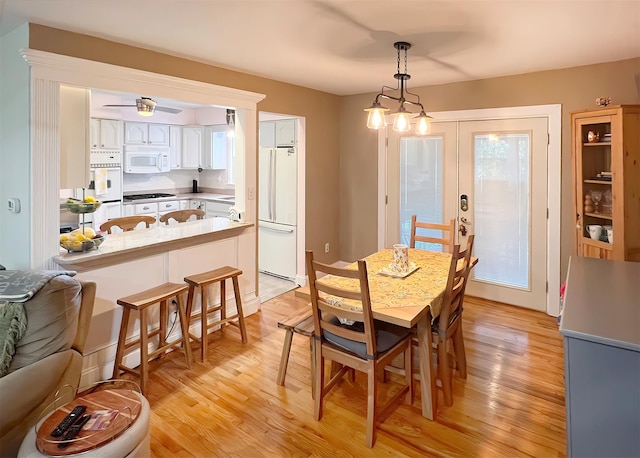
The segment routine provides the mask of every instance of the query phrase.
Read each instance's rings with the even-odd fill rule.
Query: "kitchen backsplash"
[[[191,188],[193,179],[198,180],[199,186],[201,188],[234,189],[234,186],[227,184],[226,170],[208,170],[201,172],[194,170],[172,170],[171,172],[162,174],[123,174],[123,192],[127,193],[141,191],[149,191],[164,190],[184,188]]]

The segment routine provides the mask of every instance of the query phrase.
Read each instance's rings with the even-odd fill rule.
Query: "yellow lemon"
[[[84,230],[83,234],[89,239],[91,239],[95,237],[96,233],[94,229],[90,227],[85,227]]]
[[[65,235],[61,235],[60,238],[60,242],[64,242],[68,241],[68,236]]]
[[[96,201],[96,199],[92,196],[87,196],[84,198],[84,202],[89,203],[95,203]]]
[[[73,242],[72,245],[71,244],[73,250],[82,250],[83,246],[83,242],[81,241],[75,241],[77,242]]]
[[[75,236],[75,240],[81,242],[87,240],[89,239],[83,234],[80,233]]]

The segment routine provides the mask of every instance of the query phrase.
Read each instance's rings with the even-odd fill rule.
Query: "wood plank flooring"
[[[284,335],[276,322],[306,303],[291,291],[262,304],[261,312],[246,318],[249,342],[243,345],[236,327],[215,332],[210,338],[208,362],[193,361],[190,371],[186,368],[178,351],[150,364],[149,399],[151,406],[151,450],[154,457],[322,457],[409,456],[460,457],[548,457],[565,456],[566,446],[562,341],[556,319],[540,313],[472,298],[466,298],[463,324],[468,365],[468,379],[454,379],[454,403],[452,407],[441,406],[435,423],[420,416],[419,389],[413,406],[401,405],[380,425],[374,449],[365,447],[366,379],[359,373],[354,384],[344,380],[327,396],[323,420],[313,419],[313,403],[310,392],[309,339],[295,335],[284,387],[275,384]]]

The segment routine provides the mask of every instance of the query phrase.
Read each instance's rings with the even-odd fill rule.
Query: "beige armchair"
[[[79,281],[65,274],[51,279],[42,289],[24,304],[28,321],[26,333],[17,343],[16,352],[9,368],[9,373],[0,379],[0,456],[15,456],[24,437],[35,424],[46,408],[60,397],[60,406],[74,398],[80,382],[84,349],[93,311],[96,289],[95,283]]]

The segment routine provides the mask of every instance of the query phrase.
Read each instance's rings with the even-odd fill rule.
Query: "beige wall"
[[[427,112],[551,104],[562,104],[562,186],[561,205],[562,209],[561,246],[561,271],[564,279],[569,256],[574,249],[575,219],[572,214],[570,112],[595,108],[595,98],[608,95],[614,104],[640,104],[640,88],[636,79],[640,73],[640,58],[630,60],[483,80],[409,89],[420,95]],[[365,129],[366,118],[363,108],[370,105],[375,95],[375,93],[346,97],[343,101],[341,113],[341,257],[345,260],[354,260],[375,251],[377,247],[377,145],[376,132]],[[388,75],[381,75],[380,84],[389,84],[393,73],[391,67]]]
[[[30,24],[30,47],[35,49],[195,80],[266,94],[267,98],[258,104],[258,110],[306,117],[306,225],[306,247],[316,252],[322,261],[353,260],[375,251],[377,247],[377,148],[376,132],[366,129],[364,107],[370,105],[375,93],[342,97],[300,87],[88,36]],[[570,112],[593,108],[595,97],[609,96],[615,104],[640,104],[640,91],[635,78],[640,72],[640,58],[630,60],[506,77],[410,89],[420,95],[428,111],[442,111],[550,104],[562,104],[562,225],[561,270],[564,278],[569,255],[573,252],[575,219],[572,214],[570,131]],[[338,248],[325,257],[323,248],[325,241]],[[380,84],[389,84],[393,73],[391,68],[388,75],[380,75]]]
[[[340,97],[326,93],[220,68],[193,61],[88,36],[30,23],[29,32],[29,47],[33,49],[188,79],[265,94],[266,98],[258,104],[258,111],[264,111],[306,117],[306,247],[317,253],[318,258],[326,262],[339,260],[338,248],[339,244],[339,178],[338,174],[339,152],[338,122]],[[324,242],[329,242],[334,249],[328,255],[324,255]]]

